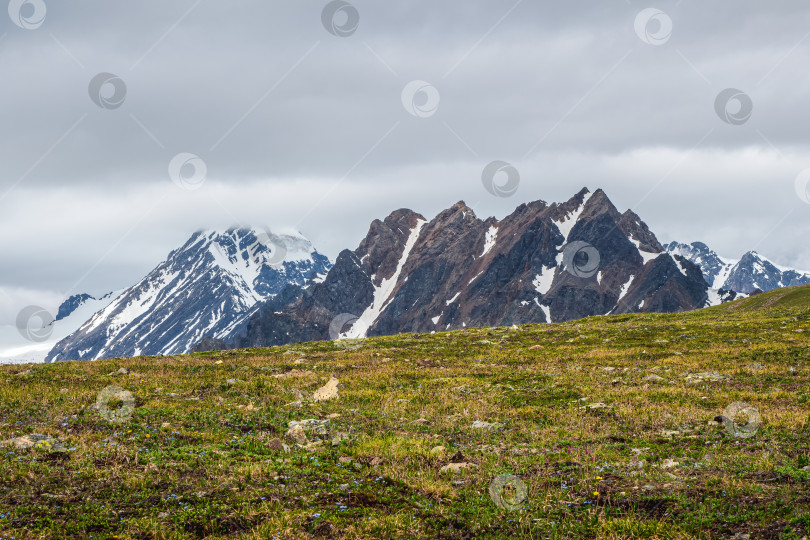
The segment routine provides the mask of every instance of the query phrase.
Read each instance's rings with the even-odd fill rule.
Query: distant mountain
[[[548,205],[544,200],[522,205],[501,221],[491,217],[482,221],[461,201],[430,221],[410,210],[402,209],[372,223],[367,236],[355,251],[343,250],[322,283],[316,283],[304,290],[289,289],[254,312],[246,326],[222,338],[233,346],[265,346],[338,337],[361,337],[408,332],[432,332],[470,327],[565,321],[594,315],[635,312],[677,312],[708,306],[711,297],[699,266],[679,255],[668,253],[645,224],[631,211],[620,213],[601,189],[592,194],[585,188],[567,202]]]
[[[810,272],[793,269],[780,266],[754,251],[747,252],[738,260],[722,258],[705,244],[700,242],[689,244],[673,242],[665,245],[667,252],[679,255],[699,265],[702,269],[705,281],[713,288],[749,294],[756,290],[767,291],[783,287],[810,284]]]
[[[187,353],[206,336],[216,338],[230,334],[240,329],[256,305],[272,298],[289,285],[302,287],[311,280],[318,281],[332,268],[328,258],[317,252],[309,241],[298,233],[279,235],[248,229],[234,228],[224,232],[207,231],[198,232],[139,282],[125,291],[112,302],[90,318],[77,330],[55,345],[46,358],[46,362],[76,359],[83,360],[125,356]]]
[[[0,327],[0,363],[36,363],[43,362],[52,348],[59,342],[79,329],[93,314],[109,305],[122,291],[115,291],[96,298],[88,294],[79,294],[71,296],[59,306],[56,317],[43,334],[49,333],[46,340],[38,341],[27,341],[14,326]]]

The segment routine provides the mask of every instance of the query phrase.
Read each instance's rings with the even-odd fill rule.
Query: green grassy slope
[[[749,533],[751,538],[803,538],[810,526],[810,287],[772,292],[724,306],[683,314],[645,314],[598,317],[563,324],[474,329],[433,335],[401,335],[357,341],[310,343],[271,349],[218,352],[184,356],[0,367],[0,440],[33,433],[46,434],[65,446],[63,453],[47,448],[0,448],[0,539],[11,538],[664,538],[720,538]],[[101,391],[114,384],[132,393],[135,408],[127,422],[115,423],[92,407]],[[305,447],[285,437],[290,421],[329,420]],[[314,402],[311,394],[333,376],[340,378],[339,399]],[[714,421],[731,403],[748,402],[751,425],[741,415],[723,424]],[[506,488],[490,487],[499,475],[512,475]],[[501,424],[490,428],[473,427],[476,421]]]

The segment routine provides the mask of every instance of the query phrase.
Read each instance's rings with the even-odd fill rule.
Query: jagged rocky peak
[[[564,321],[587,316],[640,311],[677,311],[702,307],[707,301],[707,288],[697,267],[686,260],[677,260],[668,255],[644,222],[633,212],[620,213],[601,189],[591,193],[586,187],[566,202],[548,205],[542,201],[523,204],[501,220],[492,217],[483,221],[461,200],[429,221],[410,211],[398,211],[384,221],[375,221],[355,252],[344,251],[323,283],[316,284],[285,306],[264,310],[250,319],[246,333],[224,339],[241,346],[265,346],[311,339],[335,338],[327,332],[332,320],[341,316],[341,334],[351,338],[407,332],[434,332],[469,327]],[[596,264],[593,269],[574,267],[567,251],[585,248]]]
[[[366,236],[354,252],[354,254],[362,266],[370,275],[374,275],[373,281],[378,285],[382,280],[390,278],[393,274],[411,233],[420,221],[426,221],[422,215],[407,209],[401,209],[393,212],[382,221],[378,220],[373,221]]]
[[[584,209],[585,205],[593,195],[587,187],[583,187],[581,190],[567,201],[562,203],[553,203],[548,207],[549,211],[548,215],[553,221],[558,222],[565,221],[573,219],[575,221]]]
[[[67,299],[59,306],[55,320],[59,321],[66,318],[82,305],[89,300],[95,300],[94,296],[84,293],[80,294],[74,294]]]
[[[665,251],[664,247],[658,240],[649,228],[636,213],[628,209],[621,217],[619,221],[619,225],[624,233],[632,240],[638,242],[638,248],[642,251],[650,253],[660,253]]]

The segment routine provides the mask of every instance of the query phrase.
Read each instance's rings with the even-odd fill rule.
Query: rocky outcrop
[[[340,337],[353,338],[409,332],[435,332],[474,326],[491,326],[562,321],[610,313],[683,311],[706,306],[708,289],[699,267],[685,258],[668,254],[647,226],[633,211],[620,213],[602,190],[591,193],[585,188],[568,201],[549,205],[544,200],[521,205],[506,218],[480,220],[464,202],[458,202],[429,221],[409,210],[398,210],[382,221],[374,221],[357,250],[342,252],[323,282],[277,297],[251,317],[244,330],[225,340],[236,346],[264,346]]]

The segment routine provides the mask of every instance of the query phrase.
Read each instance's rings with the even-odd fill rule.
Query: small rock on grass
[[[663,468],[667,469],[672,468],[679,466],[679,462],[672,460],[674,459],[666,458],[662,463],[662,468]]]
[[[465,462],[459,463],[450,463],[440,468],[440,473],[446,473],[459,474],[465,470],[471,467],[475,467],[475,465],[471,463]]]
[[[267,443],[268,448],[274,451],[280,452],[284,452],[286,453],[290,451],[290,447],[277,438],[275,438]]]
[[[316,390],[313,395],[313,400],[317,402],[339,398],[338,388],[339,380],[333,376],[324,386]]]
[[[55,452],[61,452],[67,449],[57,440],[48,436],[40,434],[31,434],[3,441],[0,441],[0,446],[12,445],[18,449],[26,449],[35,448]]]
[[[472,425],[473,430],[474,429],[495,430],[499,430],[503,428],[503,424],[498,422],[492,423],[481,421],[474,421]]]
[[[273,375],[274,378],[283,379],[295,377],[299,377],[308,376],[313,374],[313,372],[308,370],[302,370],[294,369],[290,371],[285,373]]]
[[[306,445],[310,443],[309,437],[312,437],[316,439],[325,440],[329,438],[329,432],[328,430],[329,420],[308,419],[300,421],[290,421],[289,428],[285,434],[287,439],[301,445]]]
[[[435,447],[431,449],[429,453],[434,456],[441,455],[442,455],[446,452],[446,448],[445,447],[440,445]]]
[[[579,408],[581,409],[594,410],[608,409],[610,406],[602,402],[596,402]]]
[[[644,380],[648,381],[657,382],[661,382],[666,380],[662,377],[658,375],[654,374],[650,374],[644,378]]]

